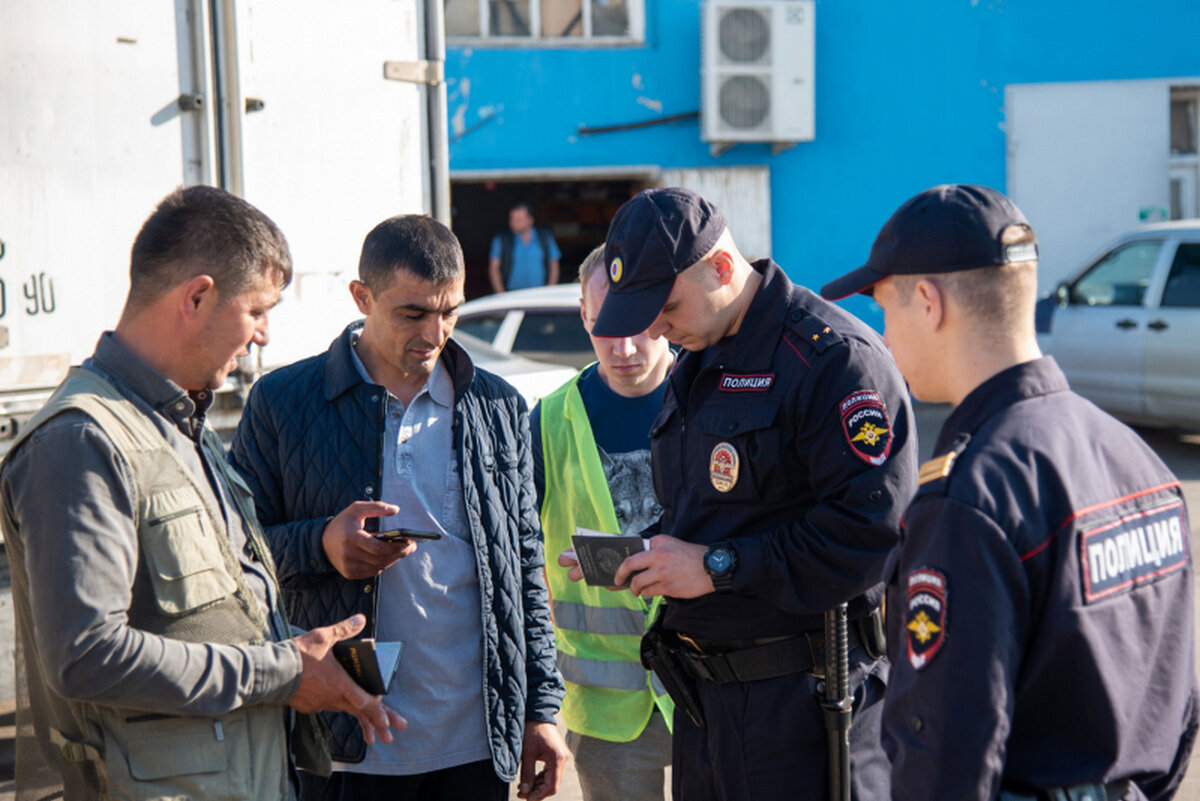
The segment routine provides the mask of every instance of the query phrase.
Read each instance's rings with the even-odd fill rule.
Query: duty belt
[[[819,632],[809,632],[801,635],[730,641],[708,640],[681,633],[674,634],[680,641],[679,654],[686,669],[697,678],[718,683],[751,682],[804,672],[823,674],[825,662],[823,635]],[[848,650],[852,652],[863,644],[856,626],[851,626],[848,635]]]

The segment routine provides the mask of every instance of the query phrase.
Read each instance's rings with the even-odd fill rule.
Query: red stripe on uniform
[[[805,365],[811,369],[812,366],[809,362],[800,352],[790,341],[786,336],[783,336],[782,339],[786,344],[788,344]]]
[[[1057,535],[1061,531],[1081,516],[1100,509],[1116,505],[1123,502],[1173,488],[1178,488],[1182,485],[1178,482],[1171,482],[1112,500],[1093,505],[1074,512],[1056,528],[1046,540],[1030,551],[1020,557],[1022,563],[1046,549]]]

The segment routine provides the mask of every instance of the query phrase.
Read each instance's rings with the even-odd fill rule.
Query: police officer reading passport
[[[885,313],[885,339],[917,399],[956,404],[933,449],[936,456],[920,468],[918,495],[905,515],[902,547],[889,582],[888,621],[892,674],[884,711],[884,742],[892,761],[892,790],[895,800],[1048,799],[1170,799],[1187,766],[1197,722],[1193,650],[1193,578],[1187,513],[1179,482],[1133,431],[1072,392],[1053,358],[1041,356],[1035,337],[1036,239],[1024,216],[1003,194],[978,186],[938,186],[909,199],[884,225],[864,266],[822,288],[827,299],[862,292],[872,294]]]
[[[872,627],[881,598],[885,563],[898,541],[900,515],[915,486],[916,459],[911,410],[903,382],[879,337],[855,318],[793,283],[770,259],[751,263],[739,253],[720,210],[688,189],[663,188],[644,191],[618,209],[605,242],[609,289],[592,333],[601,336],[662,335],[685,351],[668,381],[663,408],[651,431],[654,483],[664,514],[649,532],[651,549],[626,559],[615,578],[640,596],[669,596],[661,624],[693,693],[697,721],[677,707],[674,724],[673,789],[675,799],[826,799],[826,734],[821,707],[824,612],[849,601],[850,685],[855,706],[850,738],[855,799],[887,799],[887,764],[879,742],[880,704],[888,670]]]

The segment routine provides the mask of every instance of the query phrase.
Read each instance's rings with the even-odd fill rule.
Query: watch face
[[[714,549],[708,553],[706,558],[709,571],[716,574],[720,574],[726,572],[731,568],[732,562],[732,557],[729,551],[725,549]]]

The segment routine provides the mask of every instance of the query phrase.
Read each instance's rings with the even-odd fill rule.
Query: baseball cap
[[[836,300],[864,291],[890,275],[945,273],[1036,260],[1038,252],[1035,243],[1003,244],[1000,237],[1010,225],[1028,225],[1026,218],[1006,196],[988,187],[973,185],[940,185],[927,190],[906,201],[883,226],[874,242],[867,264],[823,286],[820,293],[825,299]]]
[[[700,260],[717,242],[726,227],[724,216],[718,208],[691,190],[677,187],[646,189],[621,206],[610,223],[605,246],[605,262],[608,266],[608,292],[593,327],[593,335],[603,337],[633,336],[649,328],[666,303],[677,275]]]

